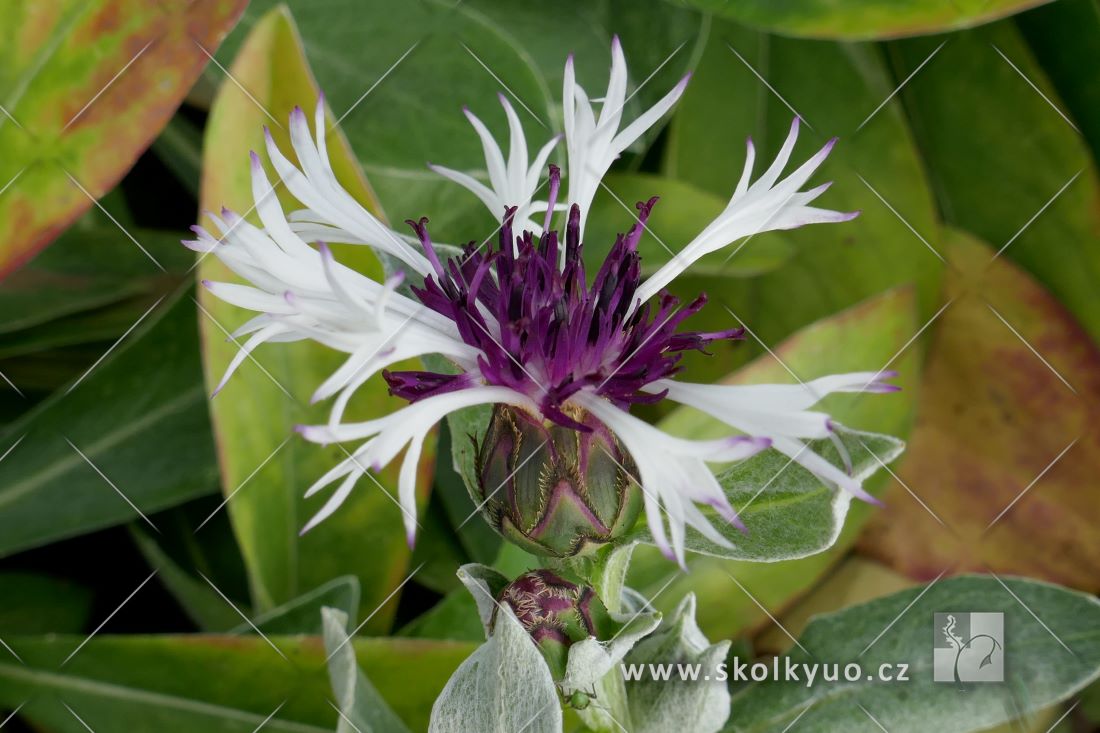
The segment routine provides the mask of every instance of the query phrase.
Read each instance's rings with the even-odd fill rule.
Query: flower
[[[511,132],[508,161],[479,119],[467,113],[485,148],[489,186],[452,169],[434,169],[474,192],[500,218],[500,237],[496,247],[465,246],[460,256],[442,259],[423,219],[410,222],[415,238],[392,230],[355,201],[337,182],[326,152],[323,100],[317,106],[313,132],[301,108],[290,115],[290,135],[298,165],[287,159],[268,134],[267,151],[276,173],[305,209],[284,214],[258,156],[252,155],[253,191],[261,228],[228,211],[212,218],[219,234],[195,226],[198,239],[184,244],[215,255],[250,284],[205,283],[216,297],[260,313],[235,332],[249,337],[229,366],[219,389],[250,352],[262,343],[310,339],[348,354],[346,361],[315,391],[314,400],[336,397],[327,424],[301,427],[304,438],[317,443],[365,441],[306,491],[307,497],[338,481],[339,486],[303,531],[332,515],[366,471],[387,465],[404,450],[398,492],[410,545],[415,534],[415,469],[427,434],[447,414],[476,405],[506,406],[544,424],[586,433],[606,429],[633,463],[618,462],[641,492],[650,534],[666,556],[683,564],[686,526],[722,546],[730,545],[699,506],[711,507],[721,519],[739,526],[739,519],[706,463],[739,460],[771,445],[830,484],[868,499],[858,481],[805,448],[804,440],[832,435],[829,416],[809,409],[827,393],[895,390],[882,380],[892,374],[863,372],[825,377],[803,385],[699,385],[677,380],[682,352],[741,335],[740,329],[709,333],[680,330],[684,322],[706,304],[704,295],[685,306],[663,289],[700,257],[758,232],[852,219],[855,215],[810,206],[829,184],[801,190],[829,153],[835,139],[782,179],[800,129],[796,118],[774,162],[753,182],[754,149],[750,139],[743,173],[725,210],[667,263],[642,282],[637,245],[657,198],[639,204],[636,224],[618,239],[590,281],[581,256],[585,217],[602,178],[617,157],[671,108],[685,89],[686,77],[653,107],[622,128],[627,82],[626,62],[618,39],[613,42],[610,80],[598,110],[574,77],[572,57],[565,65],[564,130],[567,164],[565,202],[558,203],[562,171],[549,165],[547,202],[535,202],[538,174],[555,141],[547,142],[529,165],[525,136],[509,103],[503,101]],[[700,408],[732,427],[731,435],[717,440],[688,440],[672,436],[630,414],[631,406],[667,399]],[[400,274],[379,283],[338,263],[324,242],[364,244],[397,261],[415,280],[408,294],[399,291]],[[342,420],[350,395],[379,372],[409,406],[377,419],[347,424]],[[457,367],[457,373],[385,370],[399,361],[431,354],[443,355]],[[556,212],[565,209],[562,230],[552,227]],[[530,220],[541,211],[541,226]]]

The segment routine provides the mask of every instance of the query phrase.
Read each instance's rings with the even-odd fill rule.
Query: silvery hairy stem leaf
[[[324,644],[328,660],[329,675],[339,713],[339,717],[336,733],[408,733],[408,729],[404,723],[390,708],[358,666],[354,648],[347,634],[347,614],[334,608],[324,607],[321,612]]]
[[[558,693],[548,667],[543,660],[541,654],[510,608],[505,607],[497,614],[493,632],[485,643],[460,665],[448,682],[433,706],[428,733],[468,733],[472,731],[523,731],[527,733],[562,733],[562,716]]]
[[[672,615],[665,619],[658,630],[634,646],[625,659],[628,665],[670,664],[699,665],[699,680],[684,680],[674,673],[666,680],[653,680],[647,667],[640,678],[625,682],[633,733],[714,733],[721,729],[729,715],[730,697],[724,675],[717,674],[718,666],[725,661],[731,642],[726,640],[713,644],[703,635],[695,621],[696,600],[694,594],[688,594],[681,602]]]

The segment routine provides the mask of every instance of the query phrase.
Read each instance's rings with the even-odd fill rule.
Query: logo
[[[1004,618],[1001,612],[951,612],[934,614],[934,624],[933,677],[935,682],[1004,682]]]

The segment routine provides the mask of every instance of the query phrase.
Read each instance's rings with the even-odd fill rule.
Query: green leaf
[[[698,627],[695,620],[696,600],[690,593],[681,601],[672,615],[650,636],[638,643],[626,658],[626,665],[697,664],[705,680],[694,684],[675,684],[645,676],[641,679],[628,681],[625,685],[633,731],[637,733],[662,733],[666,731],[687,730],[699,733],[713,733],[721,728],[729,714],[730,698],[726,683],[716,674],[720,664],[724,664],[732,642],[725,640],[712,645]]]
[[[707,307],[691,319],[692,329],[721,330],[744,323],[769,346],[806,325],[896,286],[913,284],[922,321],[935,313],[942,263],[920,238],[936,248],[940,237],[935,205],[922,163],[896,99],[885,103],[896,84],[872,46],[798,41],[753,32],[729,23],[716,22],[703,56],[672,121],[665,155],[664,174],[695,185],[727,201],[741,175],[746,153],[744,140],[751,135],[756,149],[755,175],[760,176],[786,137],[795,114],[748,67],[762,71],[768,82],[804,119],[789,169],[808,158],[835,134],[840,140],[810,184],[833,181],[833,185],[814,205],[842,211],[861,210],[860,217],[842,224],[819,224],[781,234],[783,241],[794,247],[794,253],[782,266],[731,286],[726,279],[687,276],[672,289],[688,301],[702,290],[712,297]],[[762,350],[751,338],[741,343],[715,345],[715,359],[692,353],[683,362],[693,381],[714,381]],[[721,251],[729,266],[780,235],[766,233]],[[868,184],[900,214],[905,223],[878,198]]]
[[[1100,605],[1094,597],[1032,580],[981,576],[964,576],[901,592],[812,620],[789,658],[796,664],[818,661],[843,666],[856,661],[864,671],[877,670],[881,664],[908,664],[908,682],[855,681],[832,684],[819,680],[809,687],[805,681],[753,683],[734,695],[727,731],[760,732],[785,730],[797,716],[805,730],[875,730],[867,714],[892,733],[938,730],[978,731],[1067,699],[1100,675]],[[933,618],[935,613],[980,611],[1004,613],[1005,684],[967,684],[963,695],[949,684],[933,682]]]
[[[1094,339],[1100,339],[1100,313],[1094,296],[1100,284],[1100,211],[1095,204],[1100,194],[1100,184],[1085,142],[1051,104],[1061,104],[1012,23],[1004,22],[950,37],[913,40],[889,45],[889,54],[899,78],[905,78],[941,41],[950,40],[937,57],[906,85],[902,94],[946,221],[981,238],[1036,276],[1082,323]]]
[[[146,561],[157,573],[158,580],[164,585],[181,606],[189,618],[205,631],[224,631],[240,624],[240,616],[209,584],[195,577],[172,558],[147,531],[132,524],[130,528],[132,538]]]
[[[734,375],[733,383],[792,382],[788,367],[803,380],[831,373],[879,369],[888,364],[899,372],[900,393],[889,395],[830,395],[820,406],[840,423],[904,438],[913,418],[921,359],[920,341],[903,349],[920,327],[914,315],[913,293],[908,290],[891,291],[805,328],[774,348],[772,354],[761,357]],[[689,561],[690,573],[684,576],[654,548],[640,545],[635,551],[627,582],[648,598],[658,594],[653,604],[660,610],[671,612],[677,599],[692,591],[698,596],[698,624],[710,638],[731,638],[767,618],[752,597],[776,613],[807,589],[851,547],[873,509],[868,503],[853,501],[836,543],[827,551],[796,560],[777,563],[764,563],[701,557]],[[863,488],[880,494],[888,477],[881,472],[870,478]],[[815,527],[787,527],[785,533],[813,533]],[[741,590],[733,578],[748,591]]]
[[[146,514],[216,490],[216,467],[200,370],[194,304],[187,291],[156,308],[115,348],[87,373],[0,432],[0,453],[8,452],[0,467],[0,556],[139,517],[131,503]]]
[[[35,327],[0,335],[0,359],[12,359],[84,345],[95,345],[100,351],[104,351],[144,314],[173,289],[169,280],[162,285],[167,290],[159,293],[150,293],[91,310],[60,318]]]
[[[850,502],[850,495],[825,484],[809,471],[794,463],[785,454],[769,449],[719,474],[718,479],[730,502],[744,523],[747,531],[743,533],[722,519],[710,507],[703,510],[714,526],[734,547],[726,548],[715,544],[691,528],[687,534],[686,548],[696,552],[723,558],[761,562],[773,562],[800,558],[826,550],[836,542],[844,525]],[[864,480],[902,453],[904,442],[890,436],[849,430],[837,425],[836,436],[843,444],[850,459],[853,477]],[[846,468],[845,461],[831,440],[807,441],[808,448],[842,470]],[[668,422],[689,423],[691,417],[674,411],[662,426],[668,429]],[[695,419],[693,437],[707,435],[713,431]],[[717,434],[728,434],[729,428],[714,420]],[[644,530],[638,539],[652,544],[652,537]]]
[[[705,19],[698,12],[657,3],[640,14],[629,0],[598,3],[570,0],[549,13],[542,6],[496,0],[434,1],[394,5],[383,0],[291,0],[288,4],[298,20],[310,64],[336,115],[348,113],[341,123],[392,221],[431,216],[433,237],[450,242],[481,241],[495,232],[495,219],[474,196],[426,169],[429,161],[484,176],[484,158],[478,138],[461,112],[467,104],[501,140],[507,140],[505,117],[496,95],[506,91],[520,116],[531,147],[538,148],[560,129],[560,101],[564,64],[569,51],[576,55],[578,79],[594,97],[606,89],[612,33],[620,34],[636,85],[656,73],[626,105],[623,118],[630,119],[669,90],[693,63],[695,47],[705,36]],[[279,1],[254,0],[247,10],[238,32],[229,37],[218,58],[230,60],[244,31]],[[363,44],[363,36],[346,32],[348,17],[371,17],[371,43]],[[364,97],[367,86],[380,82]]]
[[[623,591],[630,563],[636,543],[630,542],[620,542],[598,551],[591,571],[584,575],[595,590],[609,611],[617,613],[623,610]]]
[[[92,596],[89,590],[72,582],[44,575],[16,572],[0,573],[0,597],[9,600],[0,606],[0,635],[50,633],[78,633],[84,629],[91,609]]]
[[[604,180],[605,187],[598,191],[586,226],[584,251],[586,264],[591,272],[595,272],[606,257],[615,241],[616,234],[626,232],[636,223],[635,204],[656,196],[660,197],[638,246],[643,275],[648,275],[670,260],[724,210],[729,200],[687,182],[646,173],[611,173]],[[729,252],[715,252],[692,265],[691,274],[701,276],[747,277],[776,269],[794,254],[793,246],[779,232],[776,236],[752,238],[735,257],[727,260]]]
[[[841,3],[831,0],[743,0],[739,2],[726,2],[722,0],[687,0],[693,6],[742,23],[786,35],[820,38],[859,39],[890,38],[950,31],[992,21],[1050,1],[1043,0],[956,0],[944,3],[931,3],[920,0],[862,0],[858,2]]]
[[[0,47],[0,95],[6,113],[0,117],[0,180],[6,192],[0,203],[0,278],[44,247],[117,182],[164,125],[208,61],[207,51],[212,52],[243,10],[244,0],[208,0],[166,7],[137,0],[66,0],[45,5],[27,0],[11,0],[0,9],[0,26],[5,29]]]
[[[419,569],[416,574],[417,583],[438,593],[445,594],[459,586],[454,573],[468,559],[458,537],[452,528],[438,495],[439,482],[437,480],[427,507],[416,516],[419,526],[415,546],[410,563]]]
[[[561,733],[562,718],[558,695],[550,670],[539,651],[510,608],[503,607],[497,615],[493,634],[459,666],[433,705],[429,732],[434,733],[466,733],[470,731],[531,731],[535,733]]]
[[[464,472],[469,470],[468,461],[473,459],[470,435],[455,432],[453,428],[471,427],[449,419],[441,431],[439,446],[439,455],[432,498],[438,498],[446,513],[449,523],[470,559],[475,562],[490,563],[497,557],[502,543],[501,537],[477,515],[477,508],[466,485],[467,480],[457,467],[462,464]],[[440,359],[426,360],[426,367],[435,370]],[[465,443],[462,451],[458,450],[460,443]]]
[[[1070,117],[1074,119],[1092,150],[1094,161],[1100,160],[1100,78],[1087,72],[1089,64],[1100,55],[1100,8],[1095,0],[1061,0],[1016,17],[1015,21],[1027,41],[1032,52],[1056,90]]]
[[[327,609],[339,612],[346,619],[354,623],[359,606],[360,588],[358,579],[354,576],[344,576],[330,581],[281,606],[252,618],[251,623],[240,623],[228,633],[251,633],[254,625],[264,634],[301,634],[318,635],[327,634],[322,619],[322,610]]]
[[[463,587],[452,591],[429,610],[410,622],[396,634],[401,637],[479,642],[484,639],[485,633],[478,616],[478,611],[474,598]]]
[[[0,283],[0,336],[6,344],[13,332],[28,331],[49,322],[139,297],[162,295],[174,286],[189,265],[185,250],[181,257],[178,233],[136,229],[129,230],[135,239],[169,269],[171,275],[161,272],[122,231],[109,222],[105,225],[76,226],[57,240],[54,245]],[[130,324],[151,304],[151,300],[133,315]]]
[[[332,733],[339,719],[330,702],[332,695],[321,640],[315,637],[269,637],[287,658],[282,658],[262,637],[254,636],[189,635],[185,636],[96,636],[61,666],[61,662],[84,642],[83,636],[47,637],[14,637],[5,639],[24,661],[0,660],[0,707],[14,708],[25,702],[19,714],[37,727],[60,733],[88,733],[59,701],[59,697],[95,730],[157,731],[161,733],[192,733],[197,730],[215,730],[226,733],[252,733],[271,715],[263,730],[284,733]],[[352,641],[360,668],[374,681],[380,694],[413,731],[427,728],[429,707],[452,672],[474,647],[470,644],[377,638]]]
[[[171,118],[161,133],[152,143],[152,150],[164,163],[176,178],[193,196],[198,197],[202,163],[202,131],[196,124],[189,121],[187,117],[177,114]]]
[[[308,486],[345,456],[338,446],[322,447],[306,443],[293,433],[294,425],[326,421],[326,405],[308,406],[311,393],[346,357],[311,341],[266,346],[242,367],[211,405],[224,493],[232,497],[227,506],[248,570],[254,606],[259,611],[269,610],[334,577],[351,573],[360,579],[362,617],[372,614],[366,631],[376,633],[388,629],[400,594],[391,594],[407,575],[409,554],[395,493],[397,466],[380,473],[377,485],[368,477],[337,514],[301,538],[298,531],[321,504],[301,497]],[[204,155],[203,210],[218,210],[223,205],[244,212],[252,208],[247,150],[263,150],[262,126],[272,124],[257,102],[282,125],[295,105],[311,108],[318,95],[291,18],[283,11],[274,11],[256,25],[229,71],[247,93],[234,84],[224,84],[213,105],[207,127]],[[218,382],[239,345],[225,340],[226,334],[253,315],[202,292],[203,359],[209,385]],[[338,178],[367,206],[378,209],[341,133],[333,130],[327,143]],[[389,396],[383,379],[365,384],[352,404],[351,419],[388,413],[405,403]],[[337,250],[337,259],[379,279],[382,267],[367,248],[353,246]],[[236,280],[215,257],[206,257],[199,268],[203,279]],[[428,490],[434,447],[426,444],[421,498]],[[285,129],[271,127],[280,146],[290,147]]]
[[[1083,715],[1089,722],[1096,723],[1100,723],[1100,683],[1094,682],[1081,693],[1080,697],[1082,702],[1081,706]]]
[[[322,613],[325,650],[328,655],[328,671],[340,712],[336,733],[407,733],[408,729],[389,707],[369,680],[359,668],[354,648],[347,635],[348,617],[346,613],[330,608],[322,608]]]

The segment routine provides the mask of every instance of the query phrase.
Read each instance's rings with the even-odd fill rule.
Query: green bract
[[[585,433],[552,424],[546,424],[522,410],[499,404],[494,410],[486,432],[478,447],[476,468],[479,494],[475,499],[490,524],[506,538],[531,553],[560,557],[588,554],[603,545],[623,536],[634,525],[642,506],[641,492],[631,475],[636,473],[632,459],[606,427]]]

